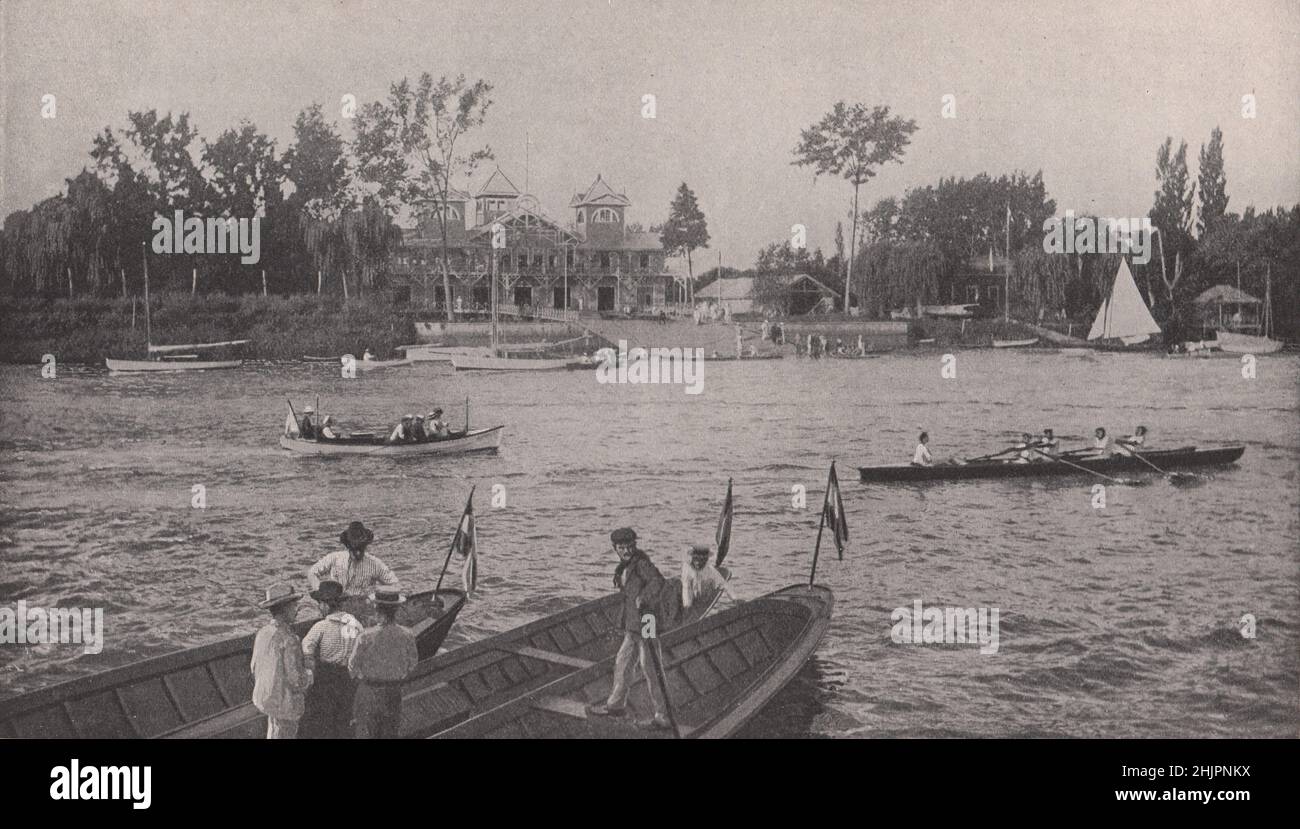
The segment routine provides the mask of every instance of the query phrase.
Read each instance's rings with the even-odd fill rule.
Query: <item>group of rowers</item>
[[[449,426],[443,418],[443,409],[435,408],[423,417],[410,414],[404,415],[385,440],[386,444],[417,443],[444,439],[450,436]],[[285,427],[285,436],[320,441],[337,440],[343,437],[339,432],[332,416],[321,417],[311,405],[307,405],[301,421],[295,420],[292,414],[287,416]]]
[[[999,452],[968,460],[952,459],[948,462],[961,465],[974,460],[989,461],[1008,455],[1014,455],[1002,462],[1020,463],[1049,462],[1062,458],[1105,458],[1114,455],[1132,456],[1145,444],[1146,426],[1138,425],[1132,434],[1112,440],[1103,427],[1095,428],[1092,447],[1060,452],[1059,443],[1052,428],[1045,428],[1037,438],[1027,432],[1023,433],[1020,442]],[[923,431],[920,435],[910,464],[916,466],[933,466],[934,462],[928,446],[929,434]]]

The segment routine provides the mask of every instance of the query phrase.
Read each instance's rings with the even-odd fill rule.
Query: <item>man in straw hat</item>
[[[336,581],[325,580],[309,595],[319,603],[323,618],[314,625],[302,640],[302,648],[306,664],[314,679],[306,697],[306,709],[300,724],[299,738],[350,738],[352,734],[351,723],[355,686],[348,669],[348,662],[356,642],[363,630],[362,624],[343,608],[345,600],[343,585]]]
[[[301,595],[290,584],[275,584],[267,589],[265,600],[258,604],[272,614],[272,621],[259,630],[255,639],[250,669],[254,677],[253,703],[268,719],[267,739],[293,739],[297,735],[300,719],[304,712],[305,691],[312,684],[312,675],[305,665],[299,639],[291,627]]]
[[[324,580],[335,581],[343,585],[344,597],[365,597],[377,586],[381,585],[395,588],[399,586],[399,580],[384,562],[365,552],[375,535],[360,521],[353,521],[338,538],[346,549],[327,554],[308,570],[308,578],[311,589],[316,590]]]
[[[300,427],[300,434],[303,439],[312,440],[316,438],[315,414],[314,405],[308,404],[305,409],[303,418]]]
[[[650,699],[654,710],[653,717],[636,723],[639,727],[656,728],[670,728],[657,676],[651,670],[649,644],[641,635],[643,612],[658,613],[660,593],[665,583],[664,578],[645,553],[636,546],[636,532],[630,528],[620,528],[611,533],[611,541],[620,561],[615,570],[614,582],[624,596],[623,621],[623,641],[617,654],[611,691],[606,703],[586,705],[586,713],[591,716],[621,716],[625,714],[634,654],[638,659],[647,683]]]
[[[349,673],[358,683],[354,706],[355,732],[357,739],[390,739],[400,737],[401,711],[401,686],[419,660],[416,638],[412,632],[396,622],[396,611],[407,599],[395,589],[379,587],[371,597],[380,616],[379,625],[365,630],[358,639],[349,660]]]

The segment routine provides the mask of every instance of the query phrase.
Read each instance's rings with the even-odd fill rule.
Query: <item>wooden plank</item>
[[[585,704],[567,697],[553,696],[543,696],[532,700],[532,706],[539,709],[575,718],[586,719]]]
[[[502,649],[524,656],[577,668],[582,669],[592,666],[593,662],[564,654],[540,649],[524,645],[503,645]]]

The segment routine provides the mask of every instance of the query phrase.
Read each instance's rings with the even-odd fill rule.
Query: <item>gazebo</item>
[[[1248,331],[1257,333],[1260,329],[1260,313],[1263,302],[1233,286],[1220,284],[1209,288],[1196,297],[1193,303],[1197,310],[1197,318],[1203,327],[1237,332]]]

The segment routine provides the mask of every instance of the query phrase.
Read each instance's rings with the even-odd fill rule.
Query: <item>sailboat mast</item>
[[[143,281],[144,283],[144,306],[146,329],[147,352],[152,344],[151,337],[150,300],[149,285],[149,280],[147,262],[147,252],[146,243],[142,242]]]
[[[493,357],[497,355],[497,341],[498,337],[497,326],[497,287],[496,272],[498,268],[496,251],[492,249],[490,261],[491,300],[490,305],[491,320],[490,333],[490,344]]]

